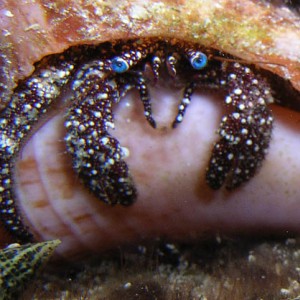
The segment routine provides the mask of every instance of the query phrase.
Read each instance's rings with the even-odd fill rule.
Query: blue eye
[[[196,52],[191,58],[190,60],[191,64],[194,69],[199,70],[203,68],[207,65],[207,57],[204,53],[200,52]]]
[[[119,57],[115,57],[111,62],[111,67],[113,71],[117,73],[121,73],[126,72],[129,68],[129,66],[127,62],[123,58]]]

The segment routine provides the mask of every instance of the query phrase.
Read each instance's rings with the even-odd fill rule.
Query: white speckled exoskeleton
[[[229,189],[235,188],[252,177],[264,159],[270,142],[273,118],[267,104],[273,102],[270,85],[264,78],[252,70],[250,66],[239,63],[234,59],[216,50],[173,39],[167,40],[155,38],[108,42],[95,46],[84,45],[71,48],[63,53],[49,56],[38,62],[32,75],[18,84],[6,109],[1,113],[0,122],[1,169],[0,174],[0,217],[4,225],[18,241],[24,242],[33,239],[23,223],[17,209],[13,187],[12,171],[14,166],[14,159],[37,121],[50,110],[63,91],[67,90],[71,91],[71,97],[65,102],[66,114],[65,126],[67,131],[65,138],[67,150],[72,157],[74,170],[87,188],[101,200],[111,205],[130,205],[137,199],[137,193],[133,179],[124,160],[124,154],[118,140],[111,135],[111,130],[114,126],[112,105],[119,102],[126,92],[133,88],[138,90],[146,119],[151,126],[155,128],[156,124],[151,112],[151,101],[148,84],[154,84],[164,76],[168,76],[172,81],[181,83],[184,87],[183,94],[172,127],[174,128],[181,122],[195,90],[209,88],[225,90],[225,105],[232,107],[232,112],[222,118],[219,130],[219,139],[213,148],[211,157],[207,168],[206,179],[209,186],[215,190],[224,185]]]

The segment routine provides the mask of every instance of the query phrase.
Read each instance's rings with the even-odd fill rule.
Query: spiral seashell
[[[38,272],[46,263],[52,255],[57,246],[61,243],[58,239],[53,241],[41,242],[42,243],[20,245],[18,244],[12,244],[0,251],[0,299],[16,299],[34,279]]]
[[[14,179],[14,189],[22,218],[36,240],[60,239],[62,243],[57,251],[61,255],[70,258],[161,236],[174,240],[189,240],[197,238],[208,232],[236,232],[300,230],[296,222],[299,218],[298,201],[300,194],[297,183],[300,164],[296,153],[300,145],[295,136],[299,131],[299,112],[271,105],[275,121],[274,129],[268,155],[259,173],[248,183],[233,191],[223,190],[213,191],[206,185],[204,175],[211,148],[217,137],[215,131],[224,112],[222,105],[223,96],[213,100],[195,95],[183,123],[174,130],[167,128],[176,111],[176,104],[169,96],[178,97],[175,92],[163,86],[153,92],[153,110],[159,125],[157,131],[145,124],[142,108],[131,94],[114,107],[116,129],[113,134],[128,151],[126,160],[129,166],[139,194],[137,203],[129,207],[110,207],[98,201],[80,182],[73,170],[71,160],[66,151],[64,140],[64,107],[55,107],[35,126],[34,133],[22,147],[20,154],[15,160]],[[299,16],[294,12],[280,6],[260,4],[254,1],[199,1],[152,1],[147,6],[138,1],[121,1],[86,3],[73,0],[66,4],[59,2],[22,2],[18,4],[2,0],[0,4],[1,48],[0,91],[2,107],[6,106],[18,81],[32,74],[34,63],[48,55],[60,53],[74,45],[97,44],[118,39],[157,37],[164,39],[174,38],[216,49],[240,59],[240,63],[253,63],[282,77],[290,82],[296,94],[299,89]],[[8,239],[3,231],[1,235],[4,244]]]

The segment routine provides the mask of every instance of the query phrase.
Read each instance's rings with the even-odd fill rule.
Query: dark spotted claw
[[[270,89],[263,79],[255,76],[253,72],[248,68],[237,63],[232,63],[227,67],[230,72],[227,78],[226,86],[229,87],[229,92],[225,100],[227,105],[233,106],[234,110],[231,114],[223,117],[219,129],[220,140],[215,144],[206,174],[207,183],[214,189],[219,189],[224,183],[227,189],[232,189],[237,187],[254,176],[255,172],[261,165],[267,152],[271,138],[273,119],[271,112],[267,105],[273,102]]]

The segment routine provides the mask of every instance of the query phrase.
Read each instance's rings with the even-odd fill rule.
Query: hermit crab
[[[1,127],[1,158],[2,162],[1,179],[1,217],[6,227],[22,240],[27,240],[29,236],[18,215],[11,184],[12,180],[13,160],[34,124],[50,109],[57,97],[61,95],[63,89],[68,89],[71,95],[65,100],[67,108],[65,126],[67,131],[65,139],[68,152],[72,155],[73,167],[82,181],[100,200],[113,205],[119,203],[123,205],[130,205],[136,200],[137,192],[125,161],[121,145],[108,130],[115,127],[111,108],[132,88],[137,89],[144,108],[144,115],[151,126],[156,127],[151,108],[151,98],[148,88],[148,82],[156,83],[163,74],[168,76],[174,86],[183,87],[183,96],[171,127],[177,127],[182,120],[196,88],[211,88],[224,89],[226,93],[225,104],[233,107],[233,111],[222,118],[219,130],[220,140],[215,144],[206,174],[207,183],[214,189],[218,189],[224,184],[231,190],[252,177],[264,158],[269,145],[273,120],[268,105],[273,102],[270,88],[266,81],[247,66],[242,65],[231,58],[225,59],[224,54],[212,49],[202,50],[200,46],[172,39],[151,38],[106,43],[99,46],[85,46],[67,51],[63,54],[47,57],[38,64],[34,73],[17,87],[8,106],[3,112],[0,121]]]
[[[36,60],[33,73],[27,72],[26,77],[19,81],[14,89],[7,87],[1,98],[5,107],[1,117],[2,144],[1,218],[16,240],[26,241],[32,238],[30,232],[38,239],[57,237],[56,224],[75,226],[63,233],[58,230],[65,240],[80,239],[82,244],[87,242],[89,250],[95,250],[95,239],[102,245],[107,236],[118,245],[119,239],[114,233],[94,235],[103,224],[116,224],[104,227],[120,233],[125,228],[135,231],[140,227],[142,236],[168,235],[166,228],[172,228],[175,236],[179,225],[171,217],[175,219],[174,211],[186,212],[180,217],[189,232],[198,227],[200,233],[208,228],[213,230],[219,226],[213,220],[219,219],[221,224],[229,224],[228,214],[218,212],[215,208],[230,205],[230,214],[234,214],[237,220],[245,220],[242,212],[252,210],[243,206],[239,194],[247,195],[248,206],[254,205],[249,190],[253,181],[240,185],[258,173],[253,180],[268,178],[263,172],[256,172],[266,155],[271,138],[273,119],[271,114],[272,102],[278,101],[269,82],[261,72],[260,66],[271,69],[282,76],[287,73],[296,79],[296,68],[275,57],[272,51],[260,56],[251,56],[251,52],[260,53],[264,48],[255,48],[259,43],[251,45],[248,58],[242,55],[247,46],[243,44],[234,47],[212,33],[203,38],[207,29],[221,32],[218,24],[212,24],[208,29],[189,27],[191,31],[177,29],[175,33],[176,26],[161,27],[159,32],[153,30],[147,34],[134,29],[137,23],[132,22],[130,30],[106,36],[103,29],[100,38],[95,36],[91,39],[81,37],[71,42],[63,41],[54,54],[44,53]],[[173,136],[188,137],[191,131],[205,125],[204,114],[199,114],[193,127],[186,131],[185,126],[192,118],[183,114],[195,113],[196,93],[212,89],[223,92],[222,101],[218,106],[223,108],[220,127],[215,135],[211,134],[210,141],[205,141],[202,136],[195,135],[193,150],[200,146],[208,153],[199,164],[192,162],[197,172],[183,178],[170,171],[171,176],[154,176],[155,172],[148,168],[148,172],[126,165],[135,153],[128,154],[127,145],[114,133],[113,124],[118,115],[117,111],[124,101],[124,96],[132,91],[138,94],[134,102],[134,107],[144,106],[143,111],[150,126],[142,125],[143,129],[157,126],[156,131],[163,135],[156,117],[157,111],[152,112],[152,87],[156,88],[164,81],[171,89],[183,91],[174,104],[179,107],[174,113],[168,127]],[[78,179],[86,185],[88,193],[110,204],[125,204],[112,207],[106,206],[94,198],[74,206],[75,201],[64,202],[65,195],[56,195],[57,205],[47,204],[42,197],[35,200],[33,195],[22,197],[23,180],[16,179],[22,166],[22,160],[26,161],[26,147],[48,124],[55,114],[63,116],[58,131],[65,131],[57,140],[63,145],[57,158],[71,157],[70,170],[75,170],[72,180],[72,191],[81,186]],[[168,219],[174,225],[151,227],[148,220],[161,220],[160,211],[147,204],[155,203],[140,185],[141,177],[146,186],[147,176],[155,177],[159,183],[152,185],[151,194],[154,198],[161,185],[170,186],[167,178],[176,178],[173,194],[157,198],[170,200],[161,211],[169,210]],[[185,179],[193,180],[191,194],[185,198],[177,191],[183,186],[189,186]],[[181,171],[185,170],[179,163],[179,153],[175,146],[164,155],[177,161]],[[52,209],[51,217],[47,218],[31,212],[36,209]],[[253,220],[258,226],[266,221],[262,209]],[[210,206],[205,206],[198,198],[204,197],[213,198]],[[199,173],[205,174],[206,186],[200,184]],[[144,210],[152,217],[139,219]],[[71,243],[63,243],[67,248],[75,250]],[[5,15],[9,20],[14,13],[6,11]],[[211,115],[210,119],[219,122],[220,117]],[[228,195],[223,186],[234,191]],[[128,235],[122,233],[122,239],[128,241]],[[187,141],[181,141],[181,152]],[[232,196],[234,201],[221,201]],[[79,222],[91,217],[92,222]],[[260,34],[269,32],[260,27]],[[93,220],[97,229],[90,229]],[[292,84],[297,88],[297,80],[293,79]],[[184,159],[189,160],[189,154],[184,153]],[[32,215],[40,219],[33,222]],[[34,53],[41,51],[37,45]],[[217,122],[213,127],[215,132],[218,127]],[[71,9],[75,11],[79,8],[75,5]],[[157,207],[165,203],[158,201]],[[134,147],[128,147],[134,153]],[[178,13],[173,9],[168,12]],[[0,87],[2,93],[4,83]],[[248,8],[253,7],[247,2]],[[137,220],[137,226],[132,225]],[[63,187],[69,186],[64,182]]]

